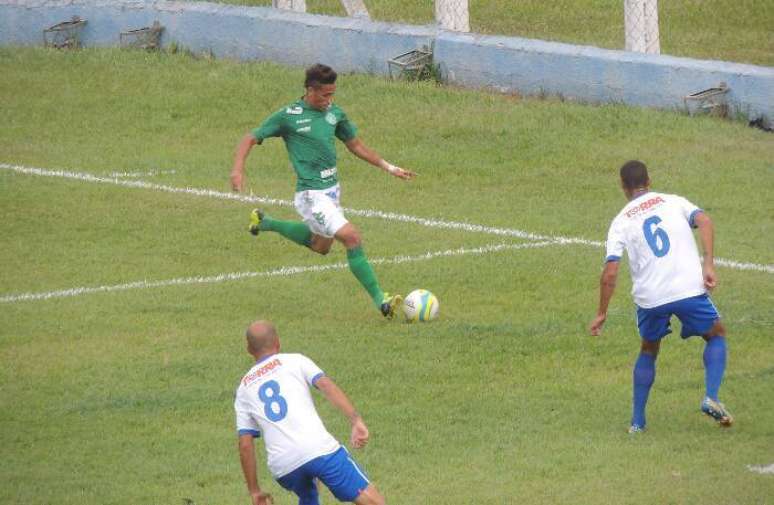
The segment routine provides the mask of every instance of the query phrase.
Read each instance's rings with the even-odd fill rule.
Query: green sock
[[[306,223],[295,221],[286,221],[273,219],[265,215],[261,221],[260,228],[261,231],[271,231],[276,232],[288,239],[300,245],[308,247],[310,244],[312,234]]]
[[[375,274],[361,246],[359,246],[347,250],[347,257],[350,269],[353,274],[363,286],[371,297],[377,308],[381,306],[384,296],[384,294],[380,287]]]

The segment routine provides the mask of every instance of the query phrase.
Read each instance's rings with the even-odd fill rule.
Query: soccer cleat
[[[259,234],[261,221],[263,220],[264,215],[262,211],[258,209],[253,209],[250,215],[250,223],[248,229],[250,233],[256,236]]]
[[[382,314],[385,318],[390,319],[394,318],[396,312],[401,305],[403,300],[402,296],[398,295],[392,295],[392,296],[387,293],[385,293],[380,309]]]
[[[705,414],[716,420],[721,427],[730,427],[733,423],[733,418],[723,404],[713,400],[706,396],[701,405],[701,411]]]
[[[633,424],[629,427],[628,432],[630,434],[634,434],[641,433],[645,431],[645,427],[644,426],[640,426],[636,424]]]

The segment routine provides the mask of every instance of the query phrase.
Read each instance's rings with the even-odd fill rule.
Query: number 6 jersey
[[[281,354],[265,357],[254,365],[242,379],[236,393],[235,404],[237,430],[240,435],[249,434],[257,437],[263,435],[268,459],[268,467],[275,479],[281,477],[314,458],[332,453],[339,449],[340,445],[325,428],[315,408],[310,389],[324,374],[314,362],[300,354]]]
[[[625,248],[628,254],[633,287],[632,295],[636,304],[643,308],[650,308],[705,293],[701,262],[692,231],[695,217],[701,210],[684,198],[676,195],[647,192],[630,201],[613,220],[607,238],[607,261],[619,261]]]

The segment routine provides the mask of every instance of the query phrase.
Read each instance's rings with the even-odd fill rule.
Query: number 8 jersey
[[[237,430],[240,435],[250,434],[256,437],[263,435],[268,459],[268,467],[275,478],[282,477],[314,458],[332,453],[339,449],[340,445],[325,428],[315,408],[309,387],[325,374],[312,360],[300,354],[275,354],[264,358],[255,364],[242,379],[236,393],[235,404]]]
[[[633,287],[632,294],[635,303],[642,308],[651,308],[682,299],[705,294],[701,262],[692,231],[695,217],[701,210],[683,197],[652,192],[647,192],[630,201],[613,220],[609,231],[606,245],[607,261],[620,261],[625,248],[628,254]]]

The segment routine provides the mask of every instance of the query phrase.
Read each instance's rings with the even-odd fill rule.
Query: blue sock
[[[645,414],[646,405],[651,387],[655,379],[655,363],[656,359],[654,355],[640,352],[633,371],[633,411],[631,424],[640,426],[644,428],[646,423]]]
[[[706,344],[703,355],[703,360],[705,368],[705,376],[706,396],[718,402],[718,394],[724,373],[727,357],[727,350],[726,341],[723,336],[712,336]]]

